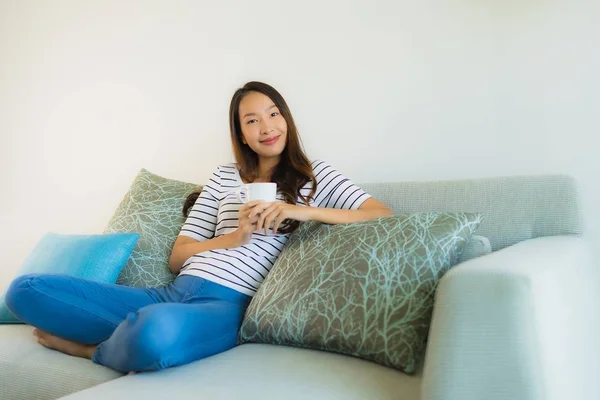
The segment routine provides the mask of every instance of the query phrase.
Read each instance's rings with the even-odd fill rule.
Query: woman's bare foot
[[[95,345],[86,345],[57,337],[50,334],[39,329],[35,328],[32,333],[37,337],[38,343],[48,348],[56,350],[73,356],[90,359],[95,351],[96,347]]]

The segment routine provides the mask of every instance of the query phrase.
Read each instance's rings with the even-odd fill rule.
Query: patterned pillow
[[[456,263],[464,248],[481,221],[481,214],[459,213],[421,213],[388,217],[353,224],[327,225],[312,221],[305,223],[292,235],[268,276],[249,305],[240,332],[239,343],[250,342],[271,343],[324,350],[355,356],[399,369],[410,374],[415,372],[424,355],[425,345],[433,308],[434,294],[438,281],[448,269]]]
[[[174,275],[169,271],[168,262],[173,244],[185,220],[182,213],[183,204],[186,196],[192,192],[202,190],[199,185],[163,178],[142,168],[105,229],[105,233],[122,232],[139,232],[141,237],[128,262],[118,278],[117,283],[130,286],[145,287],[156,287],[163,286],[173,281]]]

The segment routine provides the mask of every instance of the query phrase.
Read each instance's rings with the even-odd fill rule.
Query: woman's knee
[[[151,305],[129,314],[125,320],[119,325],[110,338],[99,346],[94,361],[120,371],[153,371],[183,364],[216,354],[234,347],[237,341],[238,318],[229,316],[230,322],[221,321],[228,318],[227,313],[200,312],[191,305],[169,303]]]
[[[136,313],[132,313],[128,318],[127,323],[132,324],[130,335],[130,346],[134,349],[139,358],[145,360],[144,364],[153,363],[159,365],[163,359],[171,354],[176,348],[181,326],[173,315],[168,312],[168,307],[164,307],[165,303],[142,308]]]
[[[27,307],[27,300],[26,295],[29,290],[31,290],[32,282],[40,277],[40,274],[31,273],[19,276],[12,281],[5,295],[5,303],[9,310],[14,313],[17,314],[22,305]]]

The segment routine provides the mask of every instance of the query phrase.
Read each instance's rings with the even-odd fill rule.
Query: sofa
[[[570,345],[571,337],[565,332],[575,309],[583,309],[576,289],[570,286],[571,296],[556,296],[565,292],[565,284],[576,275],[583,283],[590,264],[588,248],[582,234],[582,221],[576,182],[566,175],[501,177],[447,181],[381,183],[361,184],[363,188],[390,207],[396,214],[429,211],[465,211],[482,213],[484,218],[476,233],[489,239],[493,252],[457,264],[442,277],[436,290],[435,303],[424,362],[414,376],[371,362],[334,353],[267,344],[247,343],[221,354],[180,367],[154,372],[126,376],[83,359],[71,357],[42,347],[35,342],[29,325],[0,325],[0,400],[35,399],[181,399],[318,399],[479,400],[512,399],[516,400],[579,399],[580,385],[564,377],[565,368],[575,378],[583,376],[577,369],[587,367],[572,362],[573,352],[559,351]]]

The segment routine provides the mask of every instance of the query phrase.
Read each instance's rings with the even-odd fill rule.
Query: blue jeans
[[[59,274],[32,274],[19,277],[11,284],[5,298],[8,308],[22,321],[58,337],[84,344],[97,345],[92,361],[121,372],[158,370],[184,364],[228,350],[236,345],[238,332],[246,308],[250,301],[251,297],[216,283],[197,277],[186,275],[180,276],[171,284],[162,288],[137,288],[113,284],[106,284]]]

